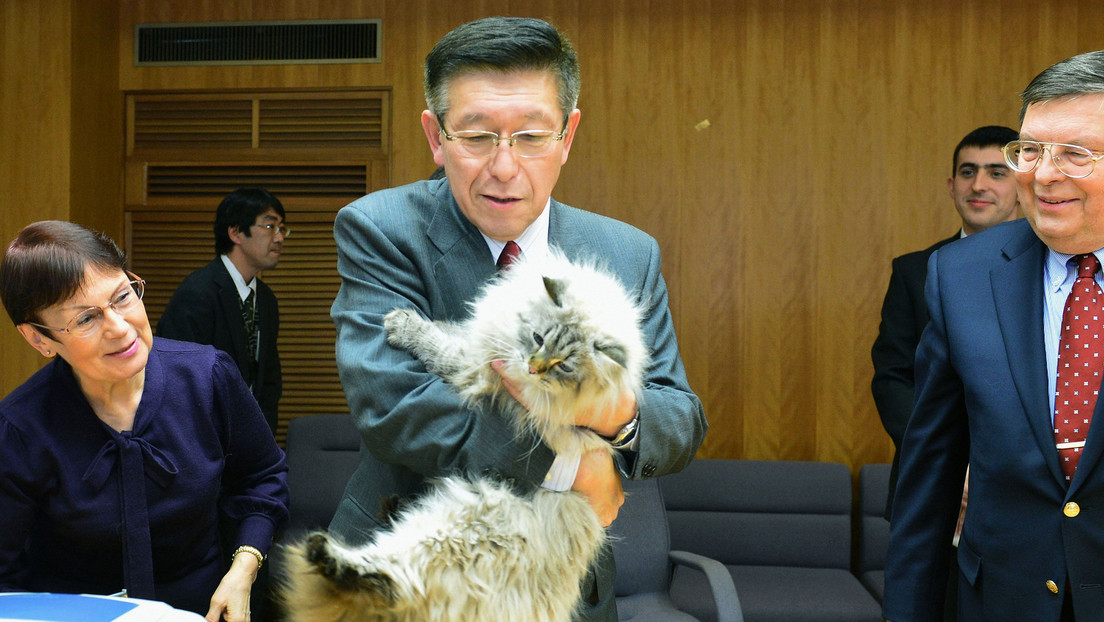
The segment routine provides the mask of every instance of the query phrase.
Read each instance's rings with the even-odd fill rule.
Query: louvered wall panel
[[[382,121],[384,110],[383,97],[377,96],[345,99],[281,99],[263,100],[259,102],[258,139],[259,148],[359,148],[382,149],[385,136]]]
[[[284,386],[277,439],[282,445],[290,418],[304,415],[349,412],[334,361],[335,328],[329,318],[329,309],[340,285],[336,269],[336,251],[332,234],[334,213],[288,210],[287,219],[294,232],[287,239],[279,265],[260,276],[272,288],[279,302],[281,319],[278,347],[281,358]],[[132,270],[147,281],[145,301],[151,325],[155,327],[173,292],[186,275],[208,263],[215,257],[213,246],[212,214],[182,211],[177,213],[137,212],[128,216],[128,253]]]
[[[170,200],[185,197],[209,197],[217,201],[236,189],[247,186],[264,187],[283,201],[296,197],[326,197],[345,198],[362,196],[367,190],[366,164],[351,164],[347,165],[320,163],[283,164],[251,164],[241,165],[217,162],[204,164],[150,164],[146,169],[147,201]]]
[[[390,185],[390,93],[387,89],[321,91],[165,93],[132,93],[127,95],[126,245],[134,271],[147,280],[146,307],[154,327],[175,289],[186,275],[214,259],[212,224],[216,205],[231,191],[246,186],[263,186],[282,200],[292,232],[278,266],[261,276],[277,294],[281,310],[280,349],[284,383],[277,440],[283,444],[288,421],[296,416],[348,412],[334,361],[335,330],[328,313],[339,286],[332,226],[337,210],[354,199]]]
[[[171,219],[166,218],[167,214],[154,214],[128,218],[127,235],[127,249],[132,271],[146,280],[144,300],[151,326],[155,326],[175,289],[186,275],[209,262],[214,255],[213,214],[192,214],[182,213]]]
[[[133,150],[137,152],[162,149],[250,149],[253,143],[253,102],[249,99],[202,100],[153,100],[135,99],[133,103],[132,130]]]
[[[254,157],[280,157],[289,152],[333,157],[333,150],[379,155],[389,150],[389,91],[375,89],[331,92],[222,92],[199,94],[133,93],[128,95],[128,156],[197,150],[222,149],[244,156],[249,152]]]

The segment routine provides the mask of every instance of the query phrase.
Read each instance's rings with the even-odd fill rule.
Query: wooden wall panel
[[[119,8],[114,0],[81,0],[72,3],[72,18],[71,55],[73,64],[71,86],[71,133],[69,145],[71,165],[70,219],[103,232],[121,243],[123,232],[123,214],[118,208],[123,202],[122,179],[119,173],[123,162],[124,126],[123,96],[118,89],[118,65],[115,46]]]
[[[71,59],[68,45],[70,24],[69,1],[39,2],[35,0],[6,0],[0,3],[0,237],[0,253],[25,225],[37,219],[69,219]],[[41,366],[45,360],[28,345],[11,325],[5,312],[0,323],[0,395],[5,395]]]
[[[1061,58],[1104,46],[1104,14],[1092,0],[1072,0],[1059,6],[1036,2],[963,3],[952,0],[507,0],[278,0],[166,2],[158,0],[118,0],[118,91],[213,88],[330,88],[376,86],[393,89],[392,184],[425,178],[434,168],[417,118],[422,108],[421,63],[437,38],[462,21],[493,14],[530,15],[549,19],[569,32],[579,49],[584,75],[581,128],[555,194],[560,200],[629,221],[658,237],[677,326],[692,384],[703,398],[712,426],[702,456],[830,460],[856,465],[889,459],[892,448],[878,421],[869,392],[869,354],[893,256],[925,246],[952,233],[958,222],[944,190],[952,147],[965,132],[985,123],[1018,124],[1017,94],[1036,73]],[[383,63],[358,65],[135,68],[130,60],[135,22],[342,18],[382,18]],[[11,0],[0,5],[4,78],[37,85],[57,71],[57,52],[28,40],[34,53],[8,43],[10,29],[27,39],[38,21],[50,32],[48,3]],[[25,166],[4,152],[2,183],[21,197],[38,196],[11,170],[58,170]],[[63,150],[64,133],[41,124],[45,154]],[[4,84],[5,122],[15,114],[37,118],[37,110],[12,105]],[[55,109],[68,92],[45,89],[46,107]],[[34,5],[30,22],[12,16]],[[25,153],[34,133],[19,130]]]

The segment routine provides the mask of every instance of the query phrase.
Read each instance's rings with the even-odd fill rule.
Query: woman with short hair
[[[259,408],[229,356],[215,348],[153,337],[143,303],[144,280],[125,270],[125,256],[109,237],[69,222],[45,221],[26,226],[9,246],[0,265],[0,294],[4,307],[26,342],[51,361],[0,402],[0,590],[108,594],[125,590],[129,596],[164,601],[172,606],[206,615],[209,620],[249,620],[249,595],[259,567],[288,516],[287,466]]]

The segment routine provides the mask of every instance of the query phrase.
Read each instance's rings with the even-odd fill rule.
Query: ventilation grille
[[[349,200],[362,196],[368,192],[367,181],[368,175],[365,165],[317,164],[273,165],[233,165],[221,163],[199,165],[178,165],[150,164],[147,169],[147,199],[211,198],[214,204],[237,188],[249,186],[262,187],[284,200],[292,198],[331,198]]]
[[[132,114],[128,115],[131,143],[128,147],[128,154],[199,149],[224,151],[231,150],[320,152],[332,157],[334,150],[347,149],[367,153],[383,154],[388,144],[385,122],[389,94],[385,91],[348,91],[339,93],[225,93],[206,97],[193,94],[169,95],[131,95],[127,100]]]
[[[168,65],[220,65],[358,63],[380,62],[380,19],[326,20],[240,22],[189,24],[137,24],[135,35],[135,66]]]

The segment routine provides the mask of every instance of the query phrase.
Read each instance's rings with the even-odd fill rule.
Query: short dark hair
[[[1020,116],[1021,124],[1029,105],[1043,101],[1084,94],[1104,93],[1104,49],[1078,55],[1055,63],[1040,73],[1030,82],[1021,95],[1022,106]]]
[[[568,38],[550,24],[540,19],[509,17],[489,17],[464,24],[447,33],[434,47],[426,57],[424,71],[425,96],[429,110],[442,119],[449,110],[448,89],[452,79],[461,75],[478,71],[495,71],[505,73],[513,71],[547,71],[557,78],[559,106],[566,117],[576,106],[581,86],[579,65],[575,51]]]
[[[1002,148],[1011,141],[1018,140],[1018,132],[1006,126],[989,125],[977,128],[962,138],[954,150],[952,166],[952,178],[957,175],[958,158],[961,150],[967,147],[983,148],[992,147]]]
[[[85,270],[90,266],[106,273],[126,270],[126,256],[107,235],[74,223],[62,221],[40,221],[25,227],[9,245],[0,265],[0,298],[9,316],[15,325],[39,321],[38,313],[51,306],[69,299],[85,286]]]
[[[247,237],[251,237],[251,226],[255,224],[257,217],[264,213],[270,208],[274,209],[282,219],[286,218],[285,211],[279,199],[263,188],[241,188],[227,195],[218,206],[214,223],[215,249],[217,255],[222,255],[230,252],[235,246],[228,233],[228,228],[233,227]]]

